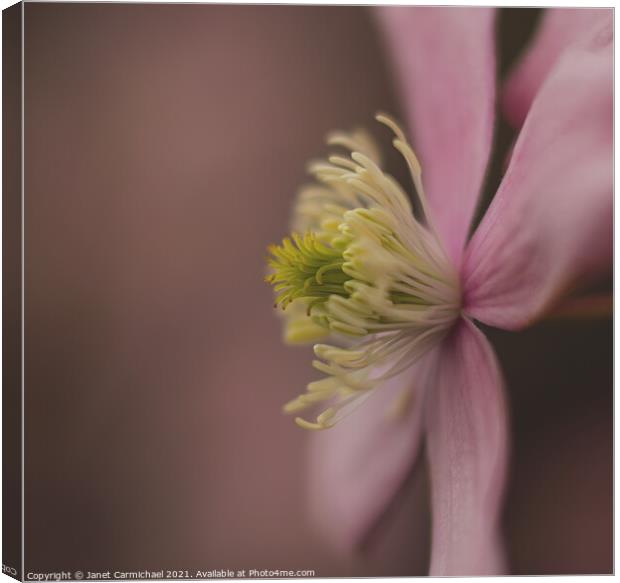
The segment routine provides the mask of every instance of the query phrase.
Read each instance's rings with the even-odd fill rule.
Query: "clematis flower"
[[[610,270],[612,227],[612,32],[610,11],[549,11],[533,48],[509,80],[505,102],[512,120],[522,126],[504,178],[486,214],[469,240],[468,236],[491,149],[495,103],[494,10],[482,8],[384,8],[380,13],[398,72],[416,154],[404,130],[386,114],[376,116],[393,133],[393,144],[408,166],[416,193],[412,205],[404,187],[383,170],[377,146],[365,131],[332,133],[327,142],[346,151],[310,165],[316,183],[299,192],[293,219],[293,234],[270,248],[271,281],[285,318],[286,337],[291,341],[316,341],[314,366],[326,375],[285,406],[301,427],[326,430],[312,443],[310,485],[314,513],[336,545],[347,550],[360,544],[409,474],[425,436],[430,472],[432,516],[431,575],[477,575],[506,572],[500,533],[500,512],[508,458],[507,415],[502,377],[493,349],[473,320],[514,331],[533,323],[574,288],[596,280]]]

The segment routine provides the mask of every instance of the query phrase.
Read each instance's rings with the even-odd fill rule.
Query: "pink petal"
[[[524,120],[535,96],[562,52],[569,46],[589,33],[593,27],[599,25],[602,21],[613,19],[613,11],[609,9],[548,8],[545,13],[530,48],[511,73],[504,89],[503,104],[507,117],[516,126],[520,126]]]
[[[519,329],[534,320],[570,287],[590,283],[611,270],[613,161],[612,156],[612,57],[611,28],[605,27],[593,35],[588,45],[568,49],[536,98],[515,147],[511,162],[497,194],[467,249],[463,270],[464,302],[467,314],[488,324],[509,329]]]
[[[492,141],[495,91],[494,10],[486,8],[454,8],[382,7],[378,11],[392,55],[407,117],[413,133],[413,145],[422,163],[423,180],[435,222],[453,259],[459,262],[484,177]]]
[[[355,411],[332,428],[313,436],[310,451],[309,493],[311,506],[311,516],[322,534],[340,551],[350,552],[360,545],[386,509],[410,472],[416,460],[421,437],[424,366],[422,361],[388,382],[372,395]],[[395,403],[404,392],[413,390],[413,399],[405,416],[397,417],[391,414]]]
[[[430,468],[432,515],[432,535],[431,576],[506,574],[499,525],[507,459],[507,420],[501,373],[492,348],[482,333],[469,320],[462,320],[439,352],[434,386],[429,386],[427,397],[427,444]]]

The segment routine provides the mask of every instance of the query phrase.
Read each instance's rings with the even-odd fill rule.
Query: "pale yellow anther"
[[[406,138],[404,134],[401,129],[392,117],[382,112],[380,112],[375,115],[375,119],[379,122],[385,125],[392,130],[395,135],[402,141],[406,141]]]
[[[308,405],[324,401],[332,397],[331,391],[323,391],[321,392],[316,391],[310,392],[300,396],[299,398],[303,404]]]
[[[421,177],[422,173],[422,169],[418,159],[414,152],[411,148],[406,142],[399,140],[394,140],[393,143],[396,149],[398,149],[403,155],[409,164],[411,172],[413,177],[417,179]]]
[[[283,406],[283,412],[289,414],[295,413],[299,412],[303,410],[307,407],[307,404],[303,402],[301,396],[290,401]]]
[[[330,323],[330,331],[341,333],[346,335],[362,337],[368,334],[368,330],[364,328],[351,325],[343,322],[339,322],[335,321]]]
[[[325,429],[330,426],[326,426],[316,423],[310,422],[300,417],[296,417],[294,420],[296,424],[300,427],[304,429],[316,431]]]

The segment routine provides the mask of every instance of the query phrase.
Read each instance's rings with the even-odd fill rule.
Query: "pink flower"
[[[531,324],[575,287],[593,281],[611,268],[612,230],[612,40],[611,11],[549,10],[532,48],[508,81],[504,101],[510,120],[523,124],[504,177],[488,211],[469,241],[468,236],[491,149],[495,102],[494,10],[483,8],[391,8],[379,11],[394,58],[414,142],[422,165],[429,217],[457,275],[460,305],[448,329],[410,366],[372,391],[363,405],[328,431],[316,435],[311,448],[310,492],[314,514],[334,544],[345,550],[358,546],[392,500],[411,469],[425,436],[430,470],[432,517],[431,575],[480,575],[506,572],[499,525],[508,456],[507,414],[501,372],[491,346],[472,320],[514,331]],[[383,413],[404,391],[414,399],[400,419],[388,419]],[[316,354],[329,354],[330,346]]]

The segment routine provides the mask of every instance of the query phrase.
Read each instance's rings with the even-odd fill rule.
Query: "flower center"
[[[268,261],[275,272],[265,279],[274,285],[274,289],[278,294],[275,304],[285,308],[295,299],[302,298],[310,302],[308,313],[314,305],[326,300],[333,294],[345,297],[349,295],[343,284],[350,279],[343,270],[343,250],[336,245],[328,246],[320,242],[315,233],[308,231],[303,238],[294,232],[291,238],[285,238],[280,246],[273,245],[268,248],[274,258]]]
[[[360,403],[385,380],[405,370],[443,338],[460,313],[460,290],[458,277],[432,224],[422,186],[420,164],[399,127],[388,116],[378,115],[377,119],[392,129],[395,135],[393,145],[403,156],[409,167],[424,218],[416,218],[405,192],[395,179],[381,170],[375,145],[365,132],[332,135],[329,143],[346,147],[351,152],[348,157],[330,156],[327,162],[314,163],[309,168],[319,184],[305,189],[299,194],[294,221],[295,232],[280,243],[269,247],[271,272],[266,278],[276,291],[276,305],[286,310],[293,303],[288,325],[300,333],[286,336],[312,341],[323,336],[339,337],[342,345],[315,344],[316,359],[314,366],[329,376],[309,385],[307,392],[287,404],[284,410],[292,414],[322,403],[330,404],[313,423],[298,417],[295,421],[304,428],[317,429],[330,427]]]

